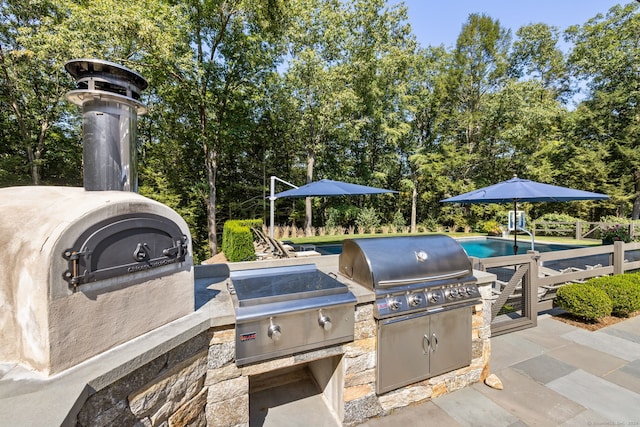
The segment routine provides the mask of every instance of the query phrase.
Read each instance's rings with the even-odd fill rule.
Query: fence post
[[[527,278],[529,286],[529,296],[528,294],[529,305],[528,310],[522,314],[530,318],[533,322],[533,327],[537,326],[537,317],[539,309],[538,292],[539,268],[540,256],[538,251],[532,250],[528,250],[526,253],[532,256],[529,262],[529,266]]]
[[[615,275],[624,273],[624,247],[625,243],[621,241],[614,241],[613,260],[613,274]]]
[[[581,221],[577,221],[576,224],[576,233],[575,238],[576,240],[580,240],[582,237],[582,225]]]

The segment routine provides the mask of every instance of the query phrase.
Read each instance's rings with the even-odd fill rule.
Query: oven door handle
[[[428,355],[431,344],[428,336],[426,333],[423,337],[422,344],[423,353]]]
[[[432,333],[431,340],[431,341],[430,345],[433,352],[437,351],[438,345],[438,339],[435,333]],[[431,346],[431,343],[435,343],[435,347]]]

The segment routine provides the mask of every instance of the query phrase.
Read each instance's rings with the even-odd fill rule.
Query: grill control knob
[[[281,335],[281,329],[279,325],[271,325],[268,329],[268,335],[272,340],[277,341],[280,339]]]
[[[332,328],[332,323],[330,317],[322,313],[322,309],[319,312],[318,324],[325,330],[323,331],[329,332]]]
[[[423,300],[421,295],[419,294],[411,294],[407,296],[408,304],[408,305],[412,307],[419,306],[422,302]]]
[[[440,293],[436,292],[431,292],[429,298],[429,299],[432,303],[436,303],[440,302],[441,297]]]
[[[451,288],[446,290],[445,291],[445,297],[448,299],[452,300],[458,297],[458,290],[455,288]]]
[[[401,303],[399,299],[394,297],[390,297],[387,299],[387,303],[390,310],[394,311],[399,309],[401,305]]]

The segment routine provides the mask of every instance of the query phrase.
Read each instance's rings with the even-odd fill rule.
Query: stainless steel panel
[[[470,307],[442,308],[405,316],[399,316],[378,322],[377,362],[376,367],[376,392],[380,394],[471,364],[471,324],[472,308]]]
[[[240,366],[255,362],[323,347],[352,341],[354,334],[354,304],[341,306],[329,307],[307,311],[274,315],[269,318],[236,324],[236,365]]]
[[[429,322],[430,316],[425,312],[410,316],[402,316],[389,320],[378,322],[378,335],[376,373],[376,393],[381,394],[421,380],[427,378],[429,374],[429,358],[428,343],[424,339],[429,333]]]
[[[471,361],[472,349],[472,307],[465,307],[439,313],[431,316],[430,333],[431,350],[430,369],[429,376],[431,377],[469,365]]]
[[[106,190],[123,191],[137,191],[137,159],[136,138],[137,116],[136,109],[124,103],[108,101],[95,100],[86,102],[83,106],[83,134],[84,186],[89,191],[102,191]]]

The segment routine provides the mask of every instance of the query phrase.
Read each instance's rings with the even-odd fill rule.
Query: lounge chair
[[[255,238],[254,243],[257,249],[261,249],[264,250],[270,248],[270,244],[268,239],[266,235],[264,234],[262,230],[256,227],[254,227],[250,230],[252,230],[255,236]]]
[[[282,258],[302,257],[319,256],[322,254],[314,250],[300,251],[296,251],[291,245],[284,244],[276,239],[266,236],[273,247],[274,256],[275,255]]]

